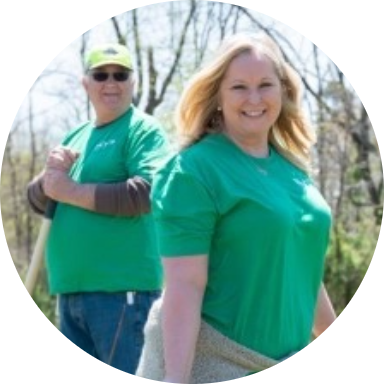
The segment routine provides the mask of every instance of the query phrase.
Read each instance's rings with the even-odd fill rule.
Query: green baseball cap
[[[106,65],[115,64],[131,70],[133,69],[131,56],[126,46],[119,44],[105,44],[94,47],[90,50],[86,56],[85,61],[85,69],[88,70],[97,68]]]

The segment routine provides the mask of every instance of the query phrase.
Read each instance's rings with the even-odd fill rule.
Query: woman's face
[[[268,148],[268,134],[270,129],[277,119],[280,113],[282,106],[282,86],[271,61],[264,55],[252,51],[241,54],[232,61],[227,70],[220,87],[219,92],[219,105],[222,110],[224,126],[224,131],[237,142],[249,145],[255,145]]]

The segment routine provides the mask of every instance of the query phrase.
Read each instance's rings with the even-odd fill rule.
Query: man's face
[[[131,72],[124,68],[118,65],[106,65],[101,67],[91,70],[86,74],[83,80],[84,87],[87,92],[95,110],[98,124],[105,124],[117,118],[127,111],[132,101],[133,88],[134,84]]]

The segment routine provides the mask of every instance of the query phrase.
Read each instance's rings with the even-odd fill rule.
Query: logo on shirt
[[[262,174],[266,176],[268,175],[268,173],[267,169],[264,168],[260,166],[256,166],[257,171],[261,174]]]
[[[111,140],[102,141],[96,145],[94,150],[96,151],[101,150],[114,145],[116,144],[116,140],[115,139],[111,139]]]

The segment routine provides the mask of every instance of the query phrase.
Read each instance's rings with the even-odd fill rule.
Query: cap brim
[[[121,61],[105,60],[107,61],[103,61],[89,67],[88,66],[88,70],[90,70],[102,67],[102,66],[111,65],[117,65],[130,70],[134,69],[130,66],[126,64],[119,62]]]

